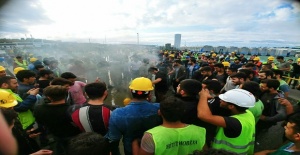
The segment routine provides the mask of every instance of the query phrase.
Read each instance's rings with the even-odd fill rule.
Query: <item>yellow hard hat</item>
[[[39,59],[33,57],[31,59],[30,57],[30,62],[34,62]]]
[[[261,60],[260,59],[259,57],[256,57],[252,60],[257,61]]]
[[[225,61],[221,63],[225,66],[223,67],[229,67],[230,65],[230,63]]]
[[[169,57],[175,57],[175,55],[174,54],[170,54]]]
[[[300,58],[298,58],[297,61],[300,62]]]
[[[269,55],[268,60],[275,60],[275,57],[271,56],[270,57]]]
[[[131,98],[127,98],[129,97],[126,98],[123,100],[123,104],[126,106],[127,105],[131,102]]]
[[[2,66],[0,66],[0,71],[2,71],[7,70]]]
[[[16,67],[13,71],[15,75],[20,71],[22,70],[26,70],[22,67]]]
[[[137,77],[139,78],[135,78],[131,83],[129,87],[129,89],[133,90],[142,91],[150,91],[154,89],[152,83],[150,79],[142,77]]]
[[[212,55],[213,57],[217,56],[217,54],[213,53]]]
[[[18,104],[17,100],[15,99],[11,93],[5,90],[0,90],[0,107],[3,108],[9,108],[13,107]]]

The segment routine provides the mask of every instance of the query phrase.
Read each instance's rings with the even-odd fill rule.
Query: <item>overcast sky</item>
[[[146,44],[163,45],[166,43],[174,44],[174,35],[178,33],[182,35],[182,39],[181,46],[223,45],[228,46],[293,46],[300,45],[300,7],[299,3],[283,0],[186,0],[182,1],[176,0],[68,0],[10,0],[10,2],[0,9],[0,38],[23,38],[32,36],[35,38],[41,38],[54,40],[88,42],[92,42],[107,43],[126,43],[133,44],[137,43],[137,33],[139,33],[139,40],[140,44]]]

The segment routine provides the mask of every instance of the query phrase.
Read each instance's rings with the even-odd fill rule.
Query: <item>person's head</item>
[[[239,58],[235,58],[234,61],[234,63],[239,64],[241,61],[241,59]]]
[[[2,66],[0,66],[0,77],[6,76],[6,69]]]
[[[150,95],[151,94],[150,91],[154,89],[152,83],[150,79],[142,77],[138,77],[131,81],[129,88],[131,92],[133,98],[139,100],[146,100]]]
[[[218,63],[214,65],[214,68],[216,72],[219,72],[224,71],[224,65],[222,63]]]
[[[256,65],[252,63],[247,63],[246,65],[245,63],[245,67],[244,65],[245,69],[253,70],[254,67],[256,67]]]
[[[251,70],[249,69],[241,69],[237,72],[245,73],[247,78],[245,79],[252,79],[254,75],[254,71],[253,73],[252,68]]]
[[[252,63],[253,65],[254,61],[255,60],[248,60],[248,63]]]
[[[74,74],[70,72],[65,72],[61,74],[61,78],[67,79],[68,80],[74,83],[76,80],[77,76]]]
[[[196,59],[193,57],[192,56],[189,60],[188,64],[192,65],[196,64]]]
[[[22,67],[17,67],[13,69],[13,73],[16,75],[19,71],[24,70],[26,70]]]
[[[42,71],[38,71],[40,72],[38,73],[40,77],[42,77],[48,79],[52,78],[53,76],[53,72],[50,70],[40,70]]]
[[[168,97],[160,102],[160,108],[159,112],[162,116],[164,120],[164,121],[171,122],[176,122],[180,121],[182,117],[184,114],[184,102],[178,98],[174,97],[175,96],[172,96]]]
[[[53,69],[57,68],[58,66],[58,61],[56,60],[51,60],[49,63],[49,67]]]
[[[35,64],[35,69],[38,71],[44,70],[45,69],[43,65],[41,64],[37,64],[36,66]]]
[[[0,88],[5,89],[10,89],[14,92],[16,92],[18,89],[18,83],[16,78],[9,76],[3,76],[5,77],[0,77]]]
[[[273,72],[270,70],[263,70],[258,73],[258,78],[261,80],[267,79],[271,79],[273,76]]]
[[[261,69],[262,71],[267,70],[271,70],[272,69],[272,65],[268,63],[264,63],[263,65],[262,63],[262,68]]]
[[[73,84],[74,83],[69,80],[62,78],[54,78],[50,83],[50,85],[58,85],[66,87],[69,89]]]
[[[239,112],[245,112],[245,110],[249,108],[254,107],[255,102],[255,98],[253,94],[246,90],[240,89],[232,89],[223,94],[220,94],[219,97],[221,99],[220,106],[227,109],[232,110],[230,111],[235,110]]]
[[[202,87],[209,90],[211,93],[212,94],[219,94],[222,88],[222,86],[220,82],[216,80],[204,80],[202,83]]]
[[[284,57],[282,56],[277,56],[277,58],[276,58],[278,62],[283,62],[284,61]]]
[[[12,129],[14,127],[14,123],[18,116],[18,115],[13,109],[9,108],[0,108],[0,112],[3,114],[4,118],[10,129]]]
[[[282,77],[284,74],[285,73],[281,70],[276,69],[272,69],[273,73],[274,73],[274,77],[277,79],[282,79]]]
[[[148,70],[148,72],[152,74],[156,74],[158,72],[158,68],[154,67],[150,67]]]
[[[22,56],[16,56],[16,58],[18,61],[22,61],[23,60]]]
[[[201,73],[201,75],[206,76],[210,76],[212,74],[212,70],[210,66],[204,66],[206,67],[201,67],[200,71]]]
[[[276,59],[272,56],[269,56],[267,60],[268,63],[274,63],[272,62]]]
[[[236,73],[237,71],[237,69],[235,68],[227,68],[226,72],[228,76],[230,76]]]
[[[232,81],[235,85],[239,85],[244,83],[246,81],[247,77],[247,75],[246,74],[242,72],[237,72],[239,73],[233,74],[230,76]]]
[[[200,82],[196,80],[192,79],[184,79],[186,80],[182,80],[179,84],[177,88],[177,94],[180,94],[182,96],[191,96],[196,97],[201,90],[202,88],[202,86]]]
[[[260,96],[261,92],[260,88],[259,83],[251,81],[246,81],[248,82],[243,83],[242,87],[240,88],[246,90],[253,94],[256,98],[256,102],[257,101],[259,96]]]
[[[89,99],[93,100],[103,98],[103,99],[107,96],[108,92],[107,94],[107,88],[105,83],[101,82],[93,82],[95,83],[90,83],[86,85],[84,89],[86,94],[87,95]]]
[[[43,90],[43,94],[52,102],[55,102],[65,100],[66,97],[68,93],[68,89],[66,87],[58,85],[51,85],[47,87]]]
[[[297,143],[299,143],[300,141],[300,113],[295,113],[291,115],[288,119],[286,126],[284,127],[285,129],[285,137],[292,142]]]
[[[67,150],[67,155],[83,155],[81,154],[88,155],[108,155],[110,154],[109,143],[103,136],[94,132],[85,132],[87,133],[82,133],[71,139]]]
[[[35,83],[36,78],[36,74],[32,71],[28,70],[23,70],[19,71],[16,75],[17,79],[21,82],[27,84],[31,84]]]
[[[181,65],[181,60],[179,59],[175,59],[173,64],[174,66],[178,66]]]
[[[289,64],[290,63],[293,63],[293,59],[288,59]]]
[[[276,91],[279,86],[280,86],[280,82],[276,79],[264,79],[266,80],[262,80],[260,86],[261,91],[264,92],[271,92]]]

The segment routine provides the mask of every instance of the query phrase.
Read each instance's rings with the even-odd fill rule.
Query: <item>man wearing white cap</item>
[[[212,114],[208,106],[207,100],[211,97],[207,89],[201,89],[203,90],[199,93],[200,97],[198,104],[198,117],[202,120],[210,123],[214,125],[218,126],[217,134],[212,143],[212,148],[218,149],[222,149],[227,151],[245,155],[254,153],[255,127],[255,120],[253,114],[249,111],[247,109],[254,106],[255,102],[255,98],[253,94],[245,90],[239,89],[233,89],[228,91],[224,94],[218,95],[221,100],[220,106],[230,110],[232,114],[230,117],[225,117]]]

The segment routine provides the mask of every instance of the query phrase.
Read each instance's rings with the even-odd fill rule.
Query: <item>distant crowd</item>
[[[300,89],[299,83],[300,69],[300,58],[285,60],[283,56],[268,57],[267,62],[261,62],[259,56],[251,56],[248,60],[244,55],[233,52],[228,55],[219,54],[213,51],[205,53],[196,53],[185,50],[183,51],[161,51],[157,52],[158,59],[148,58],[146,52],[142,59],[139,55],[132,55],[131,59],[112,65],[120,67],[115,74],[112,68],[108,71],[109,62],[100,59],[97,63],[97,73],[89,75],[92,82],[86,80],[89,69],[84,61],[72,59],[69,64],[53,57],[45,58],[31,54],[22,55],[17,53],[10,63],[0,56],[0,106],[2,115],[0,115],[0,154],[31,154],[35,155],[48,154],[89,155],[103,154],[147,155],[151,154],[164,155],[174,154],[183,155],[193,154],[197,155],[212,154],[259,154],[300,154],[300,115],[297,104],[292,103],[288,100],[290,89]],[[282,147],[258,152],[254,152],[257,137],[266,132],[277,124],[284,122],[285,142]],[[127,92],[132,96],[124,100],[124,106],[115,106],[105,103],[112,87],[116,87],[125,83],[129,83]],[[119,145],[123,145],[124,150],[119,149]]]

